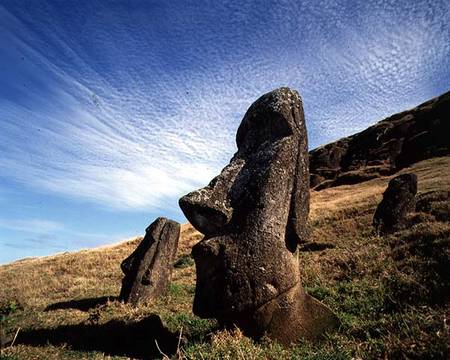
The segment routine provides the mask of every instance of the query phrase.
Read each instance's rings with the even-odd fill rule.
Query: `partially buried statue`
[[[415,210],[417,187],[417,176],[412,173],[404,173],[406,174],[399,175],[390,180],[387,188],[383,194],[383,199],[379,204],[374,215],[373,222],[374,229],[381,235],[385,235],[396,231],[406,227],[408,225],[407,214]]]
[[[176,253],[180,231],[180,225],[176,222],[159,216],[146,230],[146,235],[134,252],[121,263],[121,268],[125,275],[122,281],[122,286],[119,298],[125,302],[129,303],[134,306],[143,303],[148,303],[165,294],[169,284]]]
[[[306,239],[306,223],[309,211],[309,181],[307,136],[301,99],[297,91],[286,88],[280,88],[262,96],[248,110],[238,129],[236,139],[238,150],[230,162],[208,186],[188,194],[180,199],[180,207],[193,226],[205,235],[202,241],[194,246],[192,252],[196,265],[197,279],[193,312],[202,318],[215,318],[223,325],[236,325],[248,336],[258,338],[265,334],[287,345],[302,338],[314,339],[338,325],[338,320],[331,310],[314,298],[306,294],[301,285],[299,263],[296,254],[297,245]]]

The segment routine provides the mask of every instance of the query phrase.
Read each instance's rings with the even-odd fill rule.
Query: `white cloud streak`
[[[64,225],[58,222],[48,220],[44,219],[14,219],[0,218],[0,228],[11,230],[19,231],[36,234],[43,234],[52,233],[60,231],[64,229]]]
[[[328,1],[320,6],[290,2],[281,3],[271,11],[273,29],[267,35],[248,30],[250,49],[246,44],[234,49],[234,39],[227,39],[217,47],[206,31],[202,36],[210,44],[188,59],[193,62],[207,56],[218,60],[202,70],[185,68],[181,71],[165,71],[161,63],[163,57],[152,51],[151,43],[155,38],[143,39],[121,25],[122,17],[117,17],[108,34],[90,27],[88,16],[78,41],[51,27],[47,28],[46,39],[72,60],[70,64],[47,56],[45,46],[11,13],[3,9],[0,14],[7,25],[2,37],[14,49],[8,56],[25,56],[25,62],[20,70],[23,77],[46,85],[41,94],[38,85],[22,92],[25,100],[21,102],[0,98],[0,167],[2,175],[38,189],[120,210],[163,209],[176,206],[177,197],[208,182],[226,163],[234,151],[234,133],[246,109],[257,96],[278,86],[287,85],[299,88],[303,95],[312,144],[317,145],[357,131],[395,110],[402,110],[427,98],[434,69],[450,57],[449,27],[413,7],[409,17],[387,12],[377,16],[383,5],[372,1],[359,17],[342,8],[338,2]],[[251,8],[231,9],[237,13],[233,20],[241,24],[253,19]],[[100,59],[93,59],[80,44],[84,38],[102,51]],[[292,17],[297,13],[308,13],[312,20],[305,23],[305,17]],[[187,20],[173,18],[173,32],[181,31],[175,24]],[[197,39],[179,46],[196,47]],[[313,17],[327,16],[327,21],[320,22]],[[191,14],[202,25],[203,18]],[[439,11],[449,11],[443,4]],[[100,71],[104,68],[111,68],[109,73]],[[127,54],[124,48],[137,51]]]

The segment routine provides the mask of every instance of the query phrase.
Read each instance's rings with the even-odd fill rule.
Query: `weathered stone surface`
[[[166,293],[170,279],[177,249],[180,232],[180,226],[177,222],[160,217],[155,220],[146,230],[146,234],[143,240],[132,254],[122,262],[121,268],[125,275],[122,281],[122,286],[120,294],[120,299],[131,304],[136,305],[140,303],[147,303]]]
[[[375,177],[393,174],[399,170],[414,163],[428,158],[446,155],[450,154],[450,91],[440,96],[424,103],[411,110],[396,114],[359,133],[315,149],[310,152],[310,185],[315,190],[319,190],[334,186],[358,183]]]
[[[204,239],[194,246],[192,253],[197,267],[197,280],[193,311],[202,318],[217,318],[221,324],[237,324],[247,335],[257,338],[265,333],[285,344],[296,341],[301,337],[314,338],[337,325],[337,320],[334,314],[325,306],[305,293],[301,287],[299,265],[295,252],[298,244],[306,239],[306,223],[309,211],[309,186],[307,136],[301,99],[297,92],[286,88],[281,88],[262,96],[247,111],[237,132],[236,139],[238,150],[219,176],[212,180],[208,186],[180,198],[180,207],[192,225],[205,235]]]
[[[394,178],[390,181],[386,190],[383,195],[383,199],[378,206],[374,215],[373,224],[375,228],[379,233],[384,234],[389,233],[398,229],[405,225],[406,214],[415,210],[415,196],[417,192],[417,176],[414,174],[403,174]]]

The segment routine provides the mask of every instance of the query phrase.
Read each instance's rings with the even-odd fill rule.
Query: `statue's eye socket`
[[[285,117],[279,113],[265,113],[263,114],[253,115],[245,117],[241,125],[238,130],[237,137],[238,150],[256,150],[260,145],[268,143],[273,143],[281,139],[293,134],[293,129]]]

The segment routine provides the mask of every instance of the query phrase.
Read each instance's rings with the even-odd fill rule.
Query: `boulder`
[[[377,232],[381,234],[385,234],[390,233],[403,227],[406,225],[406,214],[415,210],[415,196],[417,192],[417,176],[414,174],[402,174],[390,180],[387,188],[383,195],[383,199],[378,206],[374,215],[373,224]]]
[[[203,318],[216,318],[222,325],[236,325],[248,336],[259,338],[264,334],[285,344],[297,341],[300,337],[314,339],[338,325],[337,317],[324,305],[304,292],[301,285],[299,263],[296,253],[297,245],[305,241],[307,236],[306,223],[309,211],[309,182],[307,136],[301,99],[297,91],[286,88],[280,88],[262,96],[247,111],[238,129],[236,139],[238,151],[221,173],[204,188],[190,193],[180,199],[180,207],[193,226],[206,236],[193,247],[192,254],[197,268],[197,279],[193,310],[195,314]]]
[[[119,298],[123,301],[135,305],[142,303],[148,303],[166,293],[170,280],[177,249],[180,232],[180,225],[176,222],[159,216],[146,230],[146,235],[134,252],[121,263],[121,269],[125,275],[122,281],[122,286]]]

